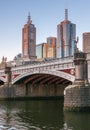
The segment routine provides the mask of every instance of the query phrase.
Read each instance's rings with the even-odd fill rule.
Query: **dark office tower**
[[[86,53],[90,53],[90,32],[87,32],[83,33],[83,51]]]
[[[22,30],[22,52],[23,60],[34,60],[36,57],[36,29],[34,25],[33,23],[32,25],[32,21],[29,14],[28,16],[28,20],[26,24],[24,26]]]
[[[73,56],[75,50],[75,46],[74,42],[76,37],[76,25],[72,23],[70,23],[72,22],[68,20],[68,11],[69,10],[65,9],[65,20],[61,22],[61,23],[57,25],[57,58],[61,58],[71,56]]]

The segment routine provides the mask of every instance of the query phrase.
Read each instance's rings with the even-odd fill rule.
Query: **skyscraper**
[[[70,23],[72,22],[68,20],[68,11],[69,10],[65,9],[65,20],[61,22],[61,23],[57,25],[57,58],[61,58],[69,56],[73,56],[75,50],[75,46],[74,42],[76,38],[76,25],[72,23]]]
[[[32,21],[29,14],[28,16],[28,20],[26,24],[24,26],[22,30],[22,54],[23,60],[32,60],[36,58],[36,29],[34,25],[33,23],[32,25]]]
[[[36,52],[38,60],[40,58],[56,58],[56,37],[48,37],[47,39],[47,43],[43,43],[36,45]]]
[[[90,53],[90,32],[87,32],[83,33],[83,51],[86,53]]]
[[[47,40],[47,58],[56,58],[56,37],[48,37]]]

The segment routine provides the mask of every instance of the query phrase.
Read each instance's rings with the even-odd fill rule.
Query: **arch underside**
[[[25,73],[18,76],[12,81],[12,85],[13,84],[20,82],[23,82],[25,84],[29,83],[34,84],[40,83],[41,84],[49,84],[47,85],[52,84],[56,84],[54,85],[62,84],[66,84],[64,85],[69,84],[70,84],[75,81],[74,80],[75,77],[71,75],[64,72],[58,71],[39,71],[35,72],[29,73],[31,72],[27,73]]]
[[[6,81],[6,79],[0,76],[0,85],[3,85]]]

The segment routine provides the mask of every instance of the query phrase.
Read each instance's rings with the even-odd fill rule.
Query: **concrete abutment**
[[[64,110],[67,111],[85,111],[89,110],[90,112],[90,86],[86,86],[82,85],[78,86],[80,85],[72,85],[68,86],[65,90],[66,90],[66,94],[64,100]]]
[[[67,111],[85,111],[89,110],[90,112],[90,84],[88,83],[87,72],[87,65],[86,58],[86,54],[81,52],[77,52],[79,53],[75,53],[74,59],[75,69],[75,82],[71,85],[69,85],[66,89],[65,87],[65,92],[66,94],[64,98],[64,110]]]

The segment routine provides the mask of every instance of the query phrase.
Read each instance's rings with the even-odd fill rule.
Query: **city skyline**
[[[90,11],[89,7],[90,1],[88,0],[84,1],[80,0],[79,1],[63,0],[53,0],[55,1],[49,0],[38,0],[40,1],[32,0],[17,0],[13,1],[11,0],[7,1],[3,0],[4,1],[0,1],[0,47],[0,61],[4,55],[8,60],[12,60],[16,54],[23,52],[21,51],[22,47],[22,28],[24,24],[25,24],[27,20],[28,12],[30,12],[30,15],[33,22],[36,27],[37,30],[36,35],[36,44],[39,44],[43,42],[46,42],[46,38],[50,36],[52,36],[56,37],[57,35],[57,26],[60,22],[64,20],[64,11],[66,7],[68,10],[68,14],[69,18],[68,19],[72,22],[76,24],[76,35],[79,36],[79,41],[78,46],[82,51],[82,34],[85,32],[90,32],[90,25],[87,23],[90,23],[90,19],[88,15]]]

